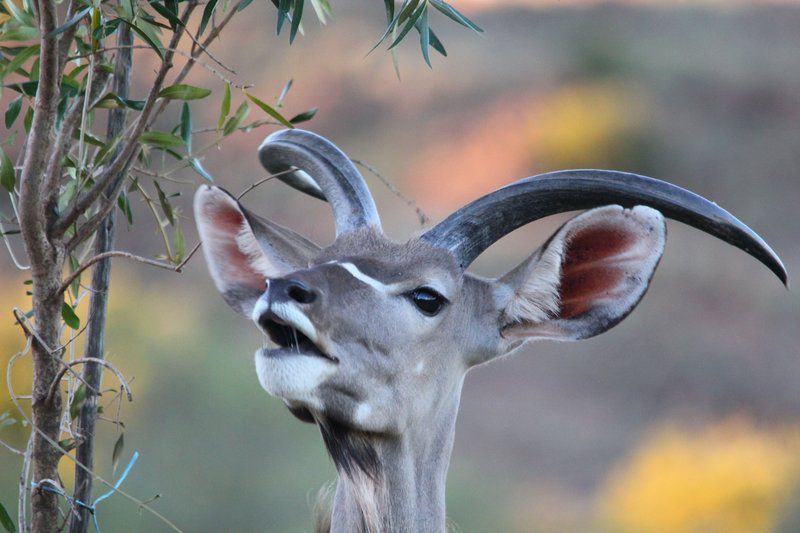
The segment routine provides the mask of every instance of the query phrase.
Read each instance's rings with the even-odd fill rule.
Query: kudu
[[[234,197],[218,187],[203,186],[195,195],[195,214],[211,276],[228,305],[253,320],[275,346],[259,349],[254,356],[258,379],[267,392],[281,399],[298,419],[316,423],[339,474],[328,526],[333,532],[429,532],[445,530],[445,483],[463,380],[469,368],[511,352],[530,339],[578,340],[598,335],[624,319],[642,298],[663,252],[666,238],[664,215],[700,229],[749,253],[768,267],[786,284],[787,274],[779,258],[756,233],[714,203],[672,184],[634,174],[602,170],[568,170],[522,179],[472,202],[418,237],[401,244],[383,235],[376,207],[364,181],[348,157],[325,138],[296,128],[271,134],[258,149],[262,165],[292,187],[330,203],[335,218],[336,238],[329,247],[320,247],[294,232],[245,210]],[[516,268],[498,279],[485,279],[466,272],[472,261],[497,240],[520,226],[552,214],[584,209]]]

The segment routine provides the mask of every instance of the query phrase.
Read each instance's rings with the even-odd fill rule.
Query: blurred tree
[[[94,438],[101,370],[112,369],[122,383],[117,393],[130,392],[123,376],[103,358],[111,257],[122,257],[179,272],[200,245],[187,252],[179,210],[171,204],[169,188],[177,171],[191,167],[204,180],[213,181],[202,165],[201,156],[231,134],[269,124],[290,127],[314,117],[314,108],[287,120],[280,111],[291,81],[271,106],[226,76],[234,73],[208,50],[233,17],[253,1],[136,0],[103,2],[86,0],[5,0],[0,6],[0,76],[5,92],[19,93],[8,103],[4,117],[9,136],[3,144],[16,158],[0,151],[0,183],[9,195],[12,214],[0,220],[0,233],[17,268],[30,271],[31,308],[27,312],[14,308],[15,318],[28,339],[34,365],[30,413],[20,408],[18,414],[32,425],[27,450],[17,450],[23,458],[18,515],[19,531],[27,531],[27,493],[30,489],[31,529],[38,532],[58,530],[60,496],[73,507],[65,516],[73,533],[86,531],[92,512],[92,485],[95,478],[110,486],[93,472]],[[392,54],[412,29],[418,32],[423,59],[430,65],[429,48],[447,54],[428,22],[431,8],[470,30],[482,30],[443,0],[405,0],[397,9],[393,0],[384,1],[388,25],[375,47],[387,41]],[[116,208],[133,225],[130,195],[139,195],[149,208],[164,242],[164,254],[153,259],[113,250]],[[212,90],[183,83],[196,64],[220,78],[223,91],[217,124],[201,130],[193,126],[191,102],[210,97]],[[271,0],[277,10],[277,33],[287,27],[290,44],[302,30],[303,0]],[[133,49],[143,50],[147,59],[156,59],[156,72],[142,101],[130,98],[132,79],[152,79],[152,65],[133,66]],[[74,495],[67,497],[58,477],[58,464],[66,456],[76,463]],[[64,362],[64,331],[72,330],[69,343],[85,331],[85,357]],[[180,104],[179,122],[166,131],[156,130],[156,121],[172,103]],[[327,0],[309,0],[318,18],[323,24],[332,11]],[[17,259],[8,237],[21,233],[28,261]],[[75,308],[89,294],[89,315],[83,328]],[[0,506],[0,522],[7,530],[16,527],[4,507]],[[252,104],[265,114],[262,119],[244,124]],[[69,409],[63,409],[61,382],[66,376]],[[214,138],[202,147],[192,141],[202,133]],[[82,274],[93,268],[90,287],[82,285]],[[20,122],[27,137],[15,147]],[[117,461],[123,442],[121,431],[113,455]],[[123,495],[160,517],[154,509],[120,491]],[[184,63],[176,75],[173,70],[178,62]],[[234,93],[242,101],[234,108]],[[13,419],[5,415],[0,424]],[[75,447],[75,458],[67,453]]]

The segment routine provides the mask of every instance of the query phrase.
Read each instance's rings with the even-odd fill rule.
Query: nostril
[[[313,302],[316,298],[315,292],[303,284],[295,281],[289,286],[287,293],[290,298],[301,304],[308,304]]]

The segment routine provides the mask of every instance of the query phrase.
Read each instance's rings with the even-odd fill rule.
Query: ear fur
[[[569,221],[554,234],[551,239],[524,262],[499,280],[502,294],[506,294],[501,320],[503,337],[514,347],[523,339],[544,338],[559,340],[576,340],[595,336],[611,328],[627,316],[643,297],[664,250],[666,231],[663,216],[656,210],[643,206],[627,209],[614,205],[590,210]]]
[[[204,186],[195,193],[194,204],[195,219],[202,243],[203,252],[212,278],[226,302],[239,313],[249,316],[256,301],[264,291],[267,279],[284,275],[297,269],[307,267],[310,258],[319,250],[317,246],[290,230],[254,215],[242,207],[234,197],[220,187]]]

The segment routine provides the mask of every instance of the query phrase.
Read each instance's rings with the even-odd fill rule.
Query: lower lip
[[[271,358],[290,357],[301,356],[320,359],[334,364],[339,363],[338,358],[314,353],[296,351],[290,348],[284,348],[264,348],[261,352],[264,357]]]

